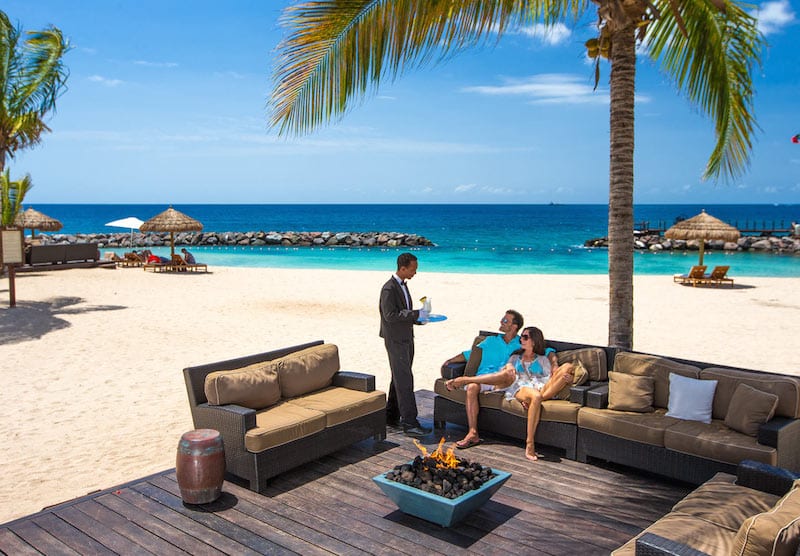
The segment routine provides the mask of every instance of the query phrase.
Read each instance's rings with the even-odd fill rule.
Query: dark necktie
[[[406,281],[401,281],[401,286],[404,292],[404,296],[406,303],[407,309],[411,309],[410,300],[410,293],[407,286]]]

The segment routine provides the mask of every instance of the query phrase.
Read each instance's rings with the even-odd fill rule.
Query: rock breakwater
[[[800,238],[788,236],[742,236],[735,242],[727,242],[719,240],[706,240],[704,250],[735,251],[745,251],[800,255]],[[698,251],[700,244],[699,240],[673,240],[665,238],[657,234],[635,236],[634,245],[637,250],[663,251],[676,250],[683,250]],[[608,237],[585,240],[584,247],[608,247]]]
[[[287,246],[310,247],[315,246],[346,247],[411,247],[436,245],[431,241],[420,235],[395,232],[276,232],[253,231],[249,232],[181,232],[175,234],[175,246]],[[92,242],[98,244],[100,248],[146,248],[170,245],[170,234],[165,232],[134,233],[131,239],[131,233],[117,233],[63,234],[41,234],[36,236],[42,244],[67,244]]]

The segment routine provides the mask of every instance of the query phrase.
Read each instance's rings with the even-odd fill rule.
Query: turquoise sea
[[[313,205],[208,205],[192,204],[173,207],[204,223],[204,231],[224,232],[249,231],[316,231],[349,232],[391,231],[420,234],[437,244],[415,250],[424,271],[499,274],[534,273],[603,274],[607,272],[607,253],[605,249],[583,247],[584,240],[605,236],[607,232],[607,205],[383,205],[369,204]],[[212,265],[258,267],[392,270],[398,250],[383,248],[264,247],[198,247],[193,249],[198,260]],[[741,229],[788,228],[792,221],[800,221],[800,205],[637,205],[634,212],[636,224],[648,222],[650,227],[669,227],[679,218],[690,218],[704,209],[710,214]],[[119,232],[124,230],[104,226],[106,222],[130,216],[146,220],[166,209],[165,205],[36,204],[32,207],[61,221],[65,225],[59,234]],[[707,265],[730,264],[732,276],[783,276],[800,277],[800,256],[736,252],[706,251],[705,260]],[[672,274],[686,271],[698,258],[697,252],[655,252],[636,251],[635,274]],[[163,255],[168,249],[154,250]]]

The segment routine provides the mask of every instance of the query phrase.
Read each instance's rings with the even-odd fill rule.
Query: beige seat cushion
[[[308,436],[324,430],[326,423],[326,415],[322,412],[306,408],[286,402],[280,402],[275,405],[260,411],[256,415],[256,427],[247,431],[245,435],[245,447],[252,452],[258,452]]]
[[[605,351],[600,348],[579,348],[581,349],[567,350],[557,352],[557,357],[559,365],[569,362],[575,363],[576,361],[580,362],[589,374],[589,380],[598,381],[604,381],[608,379],[607,357]]]
[[[577,424],[578,411],[581,405],[564,400],[548,400],[542,403],[542,411],[540,417],[541,421],[559,422],[573,424]],[[503,399],[501,409],[505,412],[516,415],[524,419],[527,419],[527,413],[523,408],[520,402],[515,399],[509,400]]]
[[[262,409],[277,403],[281,396],[276,367],[271,361],[261,362],[238,369],[212,372],[206,376],[204,387],[205,394],[209,404],[216,405],[236,404],[251,409]]]
[[[618,549],[612,552],[612,556],[635,556],[635,543],[637,538],[645,532],[650,532],[668,539],[677,541],[686,544],[691,547],[711,555],[729,555],[736,533],[728,529],[698,518],[678,513],[669,513]]]
[[[625,352],[620,352],[615,356],[613,371],[641,376],[651,376],[654,380],[654,406],[658,408],[667,408],[669,396],[669,373],[676,373],[691,378],[698,378],[700,371],[698,367],[682,364],[663,357]]]
[[[666,409],[657,409],[652,413],[643,413],[616,411],[605,409],[598,409],[586,407],[581,407],[578,414],[578,423],[579,427],[588,429],[622,438],[657,446],[664,446],[664,436],[665,430],[679,420],[665,416]]]
[[[294,397],[325,388],[331,385],[333,376],[340,368],[338,349],[335,344],[322,344],[298,351],[272,361],[277,366],[281,395],[285,399]]]
[[[445,398],[462,404],[466,404],[466,391],[462,388],[457,388],[453,390],[448,390],[445,385],[446,380],[439,378],[434,382],[434,392],[439,395]],[[486,391],[479,394],[479,406],[489,408],[500,409],[504,398],[504,392],[500,391]]]
[[[341,387],[332,387],[287,400],[287,403],[299,406],[308,409],[324,413],[326,417],[326,427],[334,426],[383,409],[386,405],[386,395],[381,391],[363,392]]]
[[[800,544],[800,488],[796,488],[800,481],[796,481],[794,487],[770,509],[760,514],[754,515],[743,522],[734,540],[733,547],[731,554],[735,556],[794,556]]]
[[[779,399],[776,395],[758,390],[741,382],[736,389],[729,405],[725,419],[725,425],[737,431],[752,436],[756,436],[760,425],[764,424],[773,417]]]
[[[777,465],[777,450],[772,447],[759,444],[755,438],[733,430],[728,427],[720,420],[714,420],[709,424],[693,421],[678,421],[667,429],[664,434],[664,446],[673,450],[702,457],[708,459],[735,464],[745,459],[749,459],[773,465]]]
[[[639,376],[615,372],[609,372],[609,386],[608,409],[620,411],[630,411],[644,413],[653,411],[654,378],[647,376]]]
[[[672,508],[672,512],[681,513],[699,518],[736,532],[744,520],[751,516],[768,510],[778,501],[778,496],[757,490],[736,485],[736,477],[730,474],[718,473],[681,500]]]

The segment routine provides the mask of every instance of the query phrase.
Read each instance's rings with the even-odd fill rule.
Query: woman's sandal
[[[458,449],[467,449],[482,444],[481,438],[473,440],[464,440],[460,441],[455,444]]]

